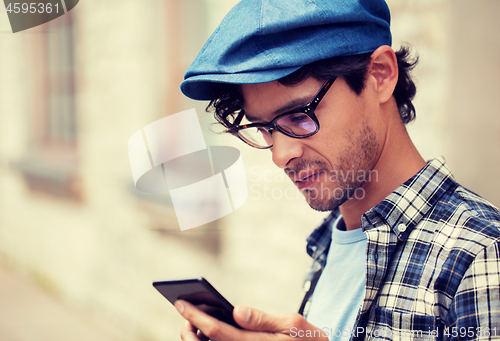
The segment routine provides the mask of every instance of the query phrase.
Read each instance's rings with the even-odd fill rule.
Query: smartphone
[[[154,281],[153,285],[170,303],[174,304],[176,300],[181,299],[189,302],[194,305],[199,309],[219,320],[241,329],[236,323],[233,318],[233,305],[228,302],[207,280],[202,277],[194,278],[178,279],[159,281]]]

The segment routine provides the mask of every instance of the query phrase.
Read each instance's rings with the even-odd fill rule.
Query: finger
[[[183,317],[190,322],[190,324],[200,330],[208,339],[221,341],[230,340],[239,340],[243,341],[248,339],[243,335],[242,331],[230,325],[220,321],[206,314],[188,302],[181,300],[175,302],[176,307]],[[190,334],[186,332],[186,336],[190,336]],[[191,341],[190,338],[183,341]],[[198,338],[193,340],[199,340]]]
[[[193,335],[196,335],[197,339],[195,340],[204,341],[210,341],[206,336],[188,321],[186,319],[184,327],[181,333],[181,339],[184,340],[183,336],[189,338],[185,340],[190,340],[189,337],[193,338]]]
[[[234,308],[233,316],[236,322],[245,329],[255,331],[263,331],[288,335],[290,335],[293,327],[294,328],[300,329],[309,328],[317,329],[311,325],[299,314],[269,314],[255,309],[242,306],[238,306]]]
[[[201,341],[210,341],[208,337],[207,337],[199,330],[198,329],[197,335],[200,340]]]
[[[203,340],[197,336],[197,328],[192,325],[189,321],[186,321],[186,322],[181,332],[181,339],[184,341],[205,341],[207,340]]]

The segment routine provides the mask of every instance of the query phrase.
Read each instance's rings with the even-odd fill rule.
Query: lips
[[[297,178],[299,179],[291,177],[294,182],[298,188],[299,190],[310,186],[319,178],[319,171],[315,171],[311,172],[299,172],[299,174],[302,174]]]

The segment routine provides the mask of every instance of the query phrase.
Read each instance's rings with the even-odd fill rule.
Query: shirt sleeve
[[[466,272],[461,282],[453,299],[445,325],[444,336],[444,340],[487,340],[498,339],[500,336],[500,252],[499,241],[496,242],[485,248],[478,254]]]

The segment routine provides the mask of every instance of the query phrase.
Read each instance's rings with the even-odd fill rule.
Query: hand
[[[230,325],[220,321],[204,313],[191,304],[185,301],[179,300],[174,304],[178,310],[187,322],[181,333],[181,339],[184,341],[205,341],[209,340],[226,341],[265,341],[269,340],[276,341],[315,341],[328,341],[327,334],[309,323],[300,315],[291,313],[287,314],[268,314],[254,309],[241,306],[236,306],[233,312],[234,321],[246,330],[238,329]]]

